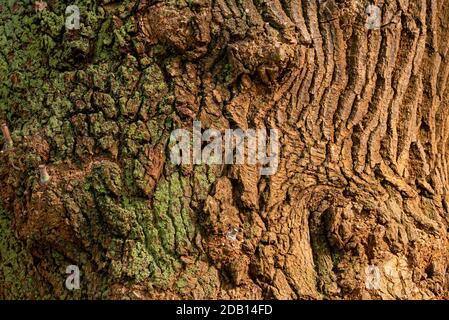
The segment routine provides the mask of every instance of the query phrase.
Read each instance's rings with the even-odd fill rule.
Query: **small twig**
[[[13,148],[13,140],[12,140],[8,126],[6,124],[2,124],[2,131],[5,141],[4,148],[3,146],[3,151],[6,151]]]

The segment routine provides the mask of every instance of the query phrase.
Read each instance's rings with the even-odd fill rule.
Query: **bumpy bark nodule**
[[[449,2],[442,0],[347,1],[327,0],[221,0],[112,1],[108,0],[47,1],[47,6],[33,6],[32,0],[0,3],[0,119],[9,126],[14,145],[0,154],[0,298],[48,298],[67,299],[90,298],[216,298],[349,299],[446,298],[448,293],[448,141],[449,133],[448,94]],[[200,120],[204,128],[279,129],[280,142],[279,168],[273,176],[261,176],[257,165],[174,165],[170,160],[170,132],[180,128],[191,129],[193,120]],[[70,291],[64,286],[67,265],[77,265],[81,272],[81,289]],[[65,7],[74,4],[81,8],[80,30],[65,29]],[[372,3],[382,9],[381,28],[366,28],[366,7]],[[40,184],[39,169],[45,163],[51,181]],[[380,281],[367,283],[372,270]]]

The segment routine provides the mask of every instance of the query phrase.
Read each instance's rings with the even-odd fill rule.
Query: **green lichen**
[[[11,222],[9,218],[4,211],[0,207],[0,285],[0,299],[35,299],[43,296],[38,289],[40,286],[36,285],[40,279],[39,278],[34,267],[32,258],[24,244],[17,240],[12,231]]]

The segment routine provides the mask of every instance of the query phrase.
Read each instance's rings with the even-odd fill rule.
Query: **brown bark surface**
[[[11,66],[5,84],[3,118],[11,130],[15,147],[0,154],[1,198],[5,212],[2,243],[11,243],[0,251],[0,297],[112,298],[335,299],[440,299],[448,296],[449,237],[448,158],[449,119],[448,94],[449,3],[445,0],[414,0],[374,1],[382,10],[381,28],[370,31],[366,25],[368,0],[222,0],[156,1],[146,0],[115,3],[108,1],[87,1],[81,12],[95,17],[85,18],[80,32],[48,32],[56,45],[38,58],[47,62],[48,74],[38,76],[49,86],[41,96],[20,87],[25,75],[15,76]],[[281,145],[278,171],[273,176],[260,176],[257,165],[173,165],[169,160],[171,130],[192,127],[193,120],[201,120],[203,128],[278,128]],[[81,289],[70,293],[64,287],[66,265],[77,264],[82,272]],[[33,24],[42,26],[48,14],[63,14],[62,4],[50,3]],[[367,271],[370,266],[379,268],[380,281],[375,289],[367,287]],[[35,293],[9,279],[12,270],[20,270],[20,277],[31,280]],[[51,179],[47,186],[39,184],[36,168],[46,162]],[[2,8],[9,17],[31,14],[23,3],[24,11]],[[22,101],[37,101],[38,114],[18,104]],[[12,250],[15,254],[11,267],[5,261]],[[236,239],[226,236],[234,227],[238,230]],[[5,52],[4,60],[11,64],[14,59]],[[84,30],[91,26],[96,31],[93,35]]]

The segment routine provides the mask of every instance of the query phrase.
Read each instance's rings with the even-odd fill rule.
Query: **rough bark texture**
[[[47,1],[47,7],[37,11],[29,1],[9,1],[0,3],[0,117],[10,127],[15,147],[0,154],[0,197],[3,208],[0,215],[0,298],[213,298],[352,299],[445,298],[448,294],[449,239],[448,158],[449,119],[448,92],[449,4],[447,0],[407,0],[373,1],[382,8],[382,26],[378,31],[366,29],[366,0],[234,0],[124,1],[117,3],[109,0]],[[204,128],[277,128],[280,132],[281,152],[279,169],[274,176],[261,177],[255,165],[175,166],[168,160],[171,130],[191,127],[193,120],[201,120]],[[81,30],[68,32],[64,26],[64,10],[71,3],[81,8]],[[81,268],[81,289],[70,292],[64,286],[66,266],[73,264]],[[366,285],[366,268],[377,265],[381,274],[380,288],[370,290]],[[44,186],[39,184],[38,165],[46,163],[52,181]],[[225,236],[231,228],[238,228],[237,240]]]

